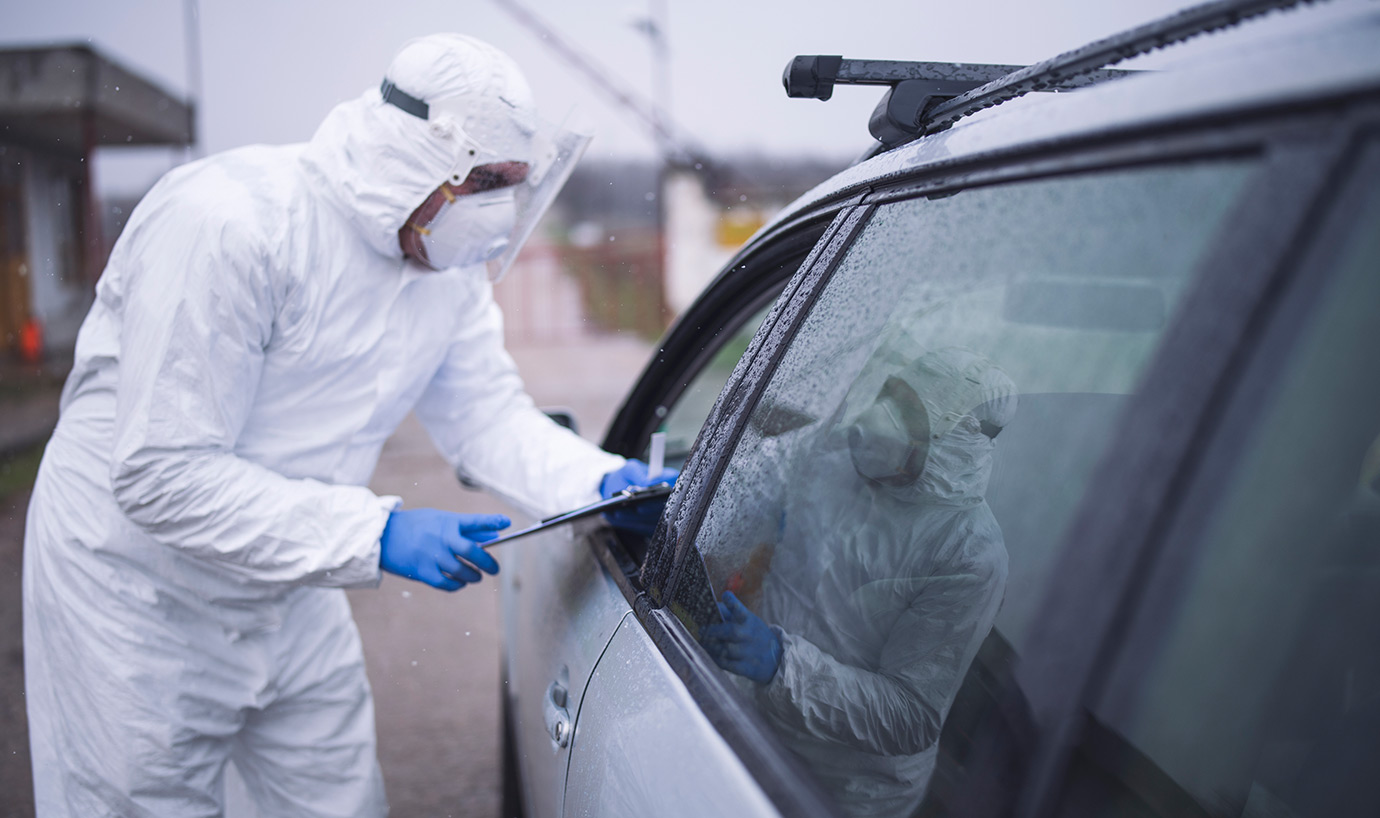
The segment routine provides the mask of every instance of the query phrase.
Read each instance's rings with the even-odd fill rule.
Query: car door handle
[[[545,725],[549,734],[558,749],[569,746],[571,727],[567,706],[568,702],[568,692],[565,686],[559,681],[553,681],[548,688],[544,704]]]

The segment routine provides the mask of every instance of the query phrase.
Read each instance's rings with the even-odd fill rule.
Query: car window
[[[1272,386],[1257,392],[1244,388],[1222,427],[1241,430],[1239,439],[1223,433],[1186,496],[1193,500],[1165,538],[1170,544],[1201,536],[1177,569],[1166,565],[1151,583],[1168,602],[1145,606],[1093,711],[1092,738],[1110,751],[1085,754],[1091,767],[1078,780],[1065,813],[1116,816],[1380,816],[1380,612],[1380,373],[1374,358],[1380,343],[1380,201],[1372,174],[1368,203],[1348,211],[1350,237],[1335,242],[1334,273],[1290,348],[1264,350],[1254,366]]]
[[[1020,651],[1045,573],[1123,411],[1209,244],[1257,167],[1255,160],[1234,158],[1025,181],[881,205],[845,254],[772,375],[724,471],[694,541],[710,583],[728,609],[726,622],[690,622],[707,651],[846,814],[908,816],[915,810],[938,763],[940,730],[974,656],[988,671],[1007,654]]]
[[[771,301],[751,315],[723,344],[701,369],[692,376],[687,386],[669,407],[658,407],[663,417],[656,430],[666,434],[666,465],[678,468],[682,466],[702,426],[719,394],[771,307]],[[649,455],[644,451],[644,459]]]

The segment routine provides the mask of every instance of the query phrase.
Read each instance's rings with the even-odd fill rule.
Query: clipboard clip
[[[669,496],[674,487],[669,483],[663,482],[647,487],[629,487],[604,500],[567,512],[543,519],[539,523],[482,544],[483,549],[487,549],[569,522],[593,515],[626,508],[650,500],[663,499]]]

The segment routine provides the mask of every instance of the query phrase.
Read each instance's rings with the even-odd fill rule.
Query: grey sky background
[[[676,121],[711,152],[848,159],[869,144],[865,120],[882,92],[875,88],[839,88],[830,102],[786,99],[780,83],[782,67],[796,54],[831,53],[854,57],[1028,64],[1191,5],[1191,0],[880,0],[664,0],[671,67],[671,111]],[[204,151],[213,152],[247,144],[305,141],[331,106],[378,84],[393,54],[408,38],[450,29],[480,37],[507,51],[524,67],[546,118],[560,119],[573,104],[597,132],[589,157],[654,157],[656,144],[637,118],[621,110],[494,1],[393,0],[199,0],[202,92],[199,121]],[[186,0],[5,0],[0,45],[86,41],[181,97],[187,90]],[[621,84],[650,97],[653,93],[652,47],[633,25],[657,0],[522,1]],[[162,150],[109,149],[97,159],[97,184],[105,192],[140,192],[182,155]]]

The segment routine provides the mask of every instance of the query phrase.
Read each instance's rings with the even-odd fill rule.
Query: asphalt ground
[[[378,589],[348,592],[361,633],[375,701],[380,758],[393,816],[498,816],[500,799],[499,748],[499,656],[501,635],[497,582],[490,579],[451,595],[395,576],[386,576]],[[590,336],[563,332],[564,337],[525,342],[509,346],[531,394],[540,405],[572,408],[587,439],[598,440],[652,350],[645,342],[625,336]],[[0,817],[33,815],[23,690],[20,586],[23,528],[29,493],[21,488],[0,495]],[[524,521],[497,499],[461,488],[417,421],[410,415],[385,446],[371,486],[379,494],[401,495],[408,507],[433,507],[462,512],[510,514],[518,526]]]
[[[23,531],[29,491],[22,489],[0,495],[0,817],[15,818],[33,815],[32,794],[23,680],[21,569]]]

